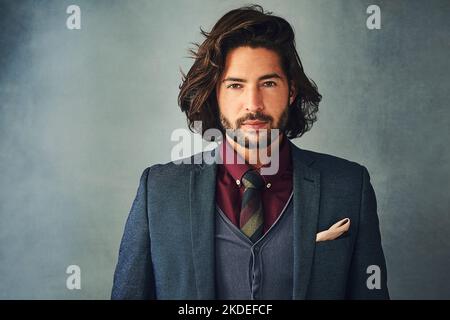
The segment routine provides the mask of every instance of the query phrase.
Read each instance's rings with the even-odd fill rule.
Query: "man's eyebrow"
[[[258,81],[265,80],[273,78],[283,79],[282,78],[279,74],[275,73],[271,73],[262,76],[258,78]],[[248,81],[246,80],[241,78],[233,77],[228,77],[221,81],[224,82],[228,81],[235,82],[242,82],[244,83]]]

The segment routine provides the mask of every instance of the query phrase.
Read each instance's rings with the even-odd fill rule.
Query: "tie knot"
[[[255,170],[248,170],[242,177],[242,182],[245,188],[246,189],[250,188],[257,189],[261,189],[264,185],[264,181],[261,175]]]

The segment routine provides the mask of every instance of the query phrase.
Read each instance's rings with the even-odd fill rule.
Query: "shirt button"
[[[239,187],[241,183],[240,180],[236,180],[236,183]]]
[[[271,187],[271,183],[267,183],[266,187],[269,188]]]

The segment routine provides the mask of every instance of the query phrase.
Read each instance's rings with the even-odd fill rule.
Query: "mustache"
[[[236,120],[236,128],[239,128],[245,121],[250,120],[257,120],[267,122],[273,122],[273,118],[271,116],[263,114],[262,112],[255,112],[257,113],[252,113],[248,114],[245,116]]]

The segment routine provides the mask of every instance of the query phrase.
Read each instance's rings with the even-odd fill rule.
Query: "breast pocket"
[[[351,258],[351,237],[346,237],[316,243],[315,248],[314,260],[311,275],[310,283],[308,291],[310,296],[316,299],[341,299],[345,296],[345,292]]]
[[[351,239],[348,235],[334,240],[318,242],[316,243],[314,259],[314,271],[317,275],[321,275],[324,278],[328,278],[345,277],[349,266],[349,262],[351,258]]]

